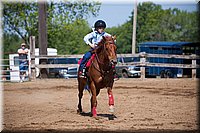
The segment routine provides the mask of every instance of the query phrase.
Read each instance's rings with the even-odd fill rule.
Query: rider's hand
[[[94,48],[98,45],[94,44],[91,43],[90,45],[89,43],[90,47]]]

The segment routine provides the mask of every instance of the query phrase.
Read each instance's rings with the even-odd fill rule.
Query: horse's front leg
[[[107,91],[109,99],[109,111],[112,113],[114,113],[114,99],[112,91],[112,88],[110,87],[108,87]]]
[[[78,102],[78,106],[77,113],[82,113],[82,108],[81,101],[83,94],[84,87],[85,83],[82,83],[84,82],[79,79],[78,84],[78,93],[79,91],[78,95],[79,101]]]
[[[96,118],[97,116],[97,110],[96,109],[97,105],[97,101],[96,96],[97,98],[96,93],[96,88],[93,81],[92,83],[91,81],[90,87],[92,95],[91,100],[91,108],[92,116]]]

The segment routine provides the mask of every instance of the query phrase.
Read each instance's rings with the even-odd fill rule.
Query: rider
[[[112,36],[104,31],[106,27],[106,23],[102,20],[97,20],[99,21],[96,21],[94,25],[94,29],[93,32],[90,33],[85,36],[84,39],[85,43],[89,45],[91,47],[90,51],[86,52],[80,64],[79,72],[79,76],[81,77],[85,77],[85,72],[84,74],[85,68],[85,64],[87,61],[88,60],[89,60],[92,55],[92,51],[98,44],[102,39],[102,36]]]

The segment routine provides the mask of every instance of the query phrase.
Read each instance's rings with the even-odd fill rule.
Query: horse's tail
[[[91,97],[91,91],[87,83],[84,88],[84,90],[88,91]]]

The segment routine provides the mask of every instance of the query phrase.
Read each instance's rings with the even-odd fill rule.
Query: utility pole
[[[137,14],[137,0],[135,0],[134,9],[133,22],[133,28],[132,41],[132,54],[135,54],[136,46],[136,28]]]
[[[38,26],[39,30],[38,29],[39,33],[39,54],[40,56],[44,56],[47,55],[47,2],[45,1],[39,1],[39,27]],[[46,68],[41,68],[43,69],[40,69],[41,78],[47,78],[48,75],[47,70]],[[39,64],[45,64],[47,63],[47,59],[39,59]]]
[[[39,55],[47,55],[47,25],[46,21],[47,19],[47,15],[46,11],[47,9],[47,5],[46,1],[39,1]]]

